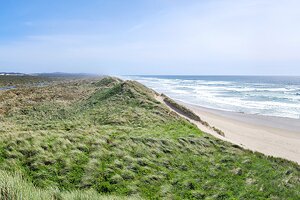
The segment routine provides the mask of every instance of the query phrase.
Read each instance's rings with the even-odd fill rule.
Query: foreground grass
[[[124,82],[118,79],[106,78],[101,80],[73,80],[60,83],[55,82],[45,87],[29,87],[0,92],[0,169],[5,170],[2,174],[9,172],[17,172],[25,178],[28,183],[17,184],[21,180],[19,176],[12,177],[12,188],[31,191],[37,195],[42,193],[52,198],[54,193],[60,193],[62,199],[74,199],[74,195],[102,195],[136,196],[140,198],[153,199],[165,198],[172,199],[300,199],[300,169],[297,164],[281,159],[273,158],[241,149],[237,146],[218,140],[203,133],[190,123],[169,110],[154,98],[155,93],[136,82]]]
[[[19,199],[38,200],[75,200],[73,199],[80,200],[95,200],[99,199],[104,200],[133,200],[138,198],[129,198],[112,196],[104,195],[99,195],[96,191],[90,190],[82,191],[84,190],[76,190],[69,192],[68,191],[62,192],[57,189],[51,188],[47,189],[43,189],[35,187],[34,185],[29,182],[24,180],[20,174],[16,174],[12,175],[4,171],[0,171],[0,200],[15,200]]]

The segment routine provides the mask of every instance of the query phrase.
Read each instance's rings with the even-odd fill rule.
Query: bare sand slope
[[[300,120],[276,117],[261,116],[215,110],[180,102],[177,102],[188,108],[201,117],[201,119],[209,123],[210,125],[222,130],[225,134],[224,140],[234,143],[251,150],[260,152],[264,154],[283,158],[294,161],[300,164]],[[202,127],[198,127],[204,131],[207,131]],[[222,139],[221,135],[217,137]],[[211,133],[211,130],[206,132]]]

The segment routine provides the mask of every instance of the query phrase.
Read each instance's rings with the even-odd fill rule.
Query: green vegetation
[[[25,199],[32,200],[58,200],[62,199],[67,200],[94,200],[98,199],[105,200],[122,200],[126,199],[131,200],[138,199],[136,198],[129,198],[112,196],[104,195],[106,196],[100,195],[95,191],[91,190],[77,190],[70,192],[66,191],[62,192],[57,189],[52,188],[46,189],[37,188],[31,183],[27,181],[23,180],[22,176],[16,174],[12,175],[4,171],[0,171],[0,199],[7,200]]]
[[[187,108],[179,104],[164,94],[161,94],[162,98],[163,96],[163,101],[170,107],[175,110],[179,113],[189,118],[190,119],[194,120],[201,123],[201,124],[210,128],[220,135],[223,136],[225,136],[224,132],[221,130],[213,126],[213,127],[209,125],[206,121],[204,121],[197,115],[194,112]]]
[[[0,172],[0,193],[9,199],[14,199],[16,195],[22,194],[23,199],[38,199],[43,196],[55,199],[87,199],[106,198],[129,197],[151,199],[300,199],[300,167],[296,163],[251,152],[212,137],[202,132],[195,126],[168,109],[154,98],[155,92],[134,81],[124,81],[113,78],[105,78],[101,80],[87,79],[49,81],[49,85],[44,87],[31,87],[19,88],[0,92],[0,169],[4,171]],[[9,173],[17,173],[21,175],[11,176]]]
[[[38,84],[45,83],[50,81],[52,80],[48,78],[44,78],[36,76],[26,76],[28,75],[20,76],[14,76],[10,75],[8,76],[0,76],[0,87],[5,86],[22,86],[27,85]]]
[[[202,120],[201,119],[201,118],[192,111],[181,105],[177,103],[173,100],[164,94],[161,94],[161,96],[165,99],[163,99],[166,104],[171,107],[179,113],[193,120],[201,122],[203,125],[208,126],[208,123]]]

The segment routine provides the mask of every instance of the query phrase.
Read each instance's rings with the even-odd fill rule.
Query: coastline
[[[300,165],[300,120],[296,119],[278,117],[274,117],[258,115],[240,113],[218,110],[203,107],[176,100],[176,102],[186,107],[191,110],[203,120],[223,131],[225,134],[224,140],[237,144],[247,149],[260,152],[267,155],[284,158],[296,162]]]

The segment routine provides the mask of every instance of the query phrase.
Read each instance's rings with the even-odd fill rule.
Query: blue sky
[[[131,74],[157,74],[242,75],[300,75],[300,1],[296,0],[191,0],[97,0],[27,0],[1,1],[0,12],[0,71],[37,72],[81,72],[122,75]]]

